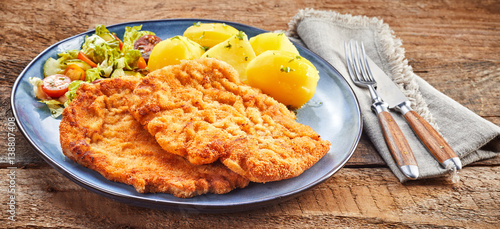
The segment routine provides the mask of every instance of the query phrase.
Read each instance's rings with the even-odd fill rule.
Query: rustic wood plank
[[[392,1],[388,0],[290,1],[264,1],[260,0],[220,2],[207,0],[189,1],[129,1],[125,4],[121,1],[81,1],[69,3],[62,0],[46,1],[6,0],[0,2],[0,102],[0,196],[1,203],[0,224],[9,227],[99,228],[104,227],[205,227],[209,226],[249,228],[260,227],[285,228],[319,227],[376,228],[455,227],[478,228],[493,228],[500,224],[500,170],[500,157],[474,163],[460,171],[461,183],[453,184],[446,177],[400,184],[380,158],[367,138],[362,136],[359,146],[347,166],[330,179],[300,196],[280,204],[253,211],[218,215],[163,211],[140,208],[119,203],[85,190],[53,170],[33,151],[24,137],[16,132],[16,167],[16,179],[18,221],[10,222],[6,211],[9,165],[6,161],[5,131],[8,117],[12,117],[9,94],[15,79],[34,57],[55,42],[88,30],[96,24],[111,24],[139,20],[174,18],[202,18],[228,20],[256,26],[268,30],[285,30],[290,19],[299,9],[312,8],[380,18],[390,25],[396,36],[402,39],[408,61],[416,73],[436,88],[494,124],[500,125],[500,41],[500,3],[496,1]]]
[[[418,67],[427,69],[425,73],[419,73],[420,76],[436,88],[453,99],[460,102],[463,106],[468,108],[477,114],[486,118],[493,117],[497,117],[500,112],[500,80],[500,56],[497,61],[483,61],[457,62],[443,65],[439,59],[434,62],[427,60],[425,64],[419,62]],[[492,120],[496,125],[500,125],[499,120]]]
[[[323,227],[330,225],[351,227],[355,226],[382,227],[392,226],[401,227],[438,225],[452,227],[461,227],[480,228],[494,226],[500,224],[499,199],[494,197],[500,196],[500,167],[475,167],[462,170],[460,183],[452,184],[449,180],[440,178],[400,184],[390,171],[384,168],[343,169],[325,182],[295,198],[277,205],[249,211],[216,215],[208,214],[196,214],[179,211],[156,210],[126,205],[95,194],[75,184],[51,168],[46,167],[35,169],[14,169],[16,176],[16,221],[12,222],[7,219],[6,205],[2,204],[0,222],[4,225],[11,227],[26,225],[36,227],[104,227],[112,225],[138,227],[206,227],[208,222],[219,227],[244,227],[253,228],[261,226],[279,228]],[[7,203],[9,196],[5,187],[6,182],[1,182],[0,203]],[[4,181],[12,170],[0,168],[0,176]]]
[[[396,35],[403,39],[410,63],[419,74],[437,88],[480,115],[487,117],[498,117],[500,110],[498,99],[500,87],[494,87],[499,84],[498,69],[499,51],[498,36],[499,16],[495,13],[499,6],[485,2],[475,2],[451,4],[444,2],[425,1],[414,4],[399,2],[374,1],[368,2],[361,1],[351,5],[348,1],[339,1],[329,4],[313,1],[306,1],[293,4],[274,2],[251,1],[243,11],[237,2],[219,4],[209,4],[205,1],[201,1],[195,6],[190,2],[177,2],[173,8],[160,2],[131,2],[125,7],[115,7],[116,14],[109,15],[106,7],[113,7],[115,2],[110,1],[102,7],[90,7],[88,3],[83,1],[76,3],[66,4],[57,1],[37,4],[29,1],[17,1],[16,4],[3,3],[1,10],[4,15],[0,20],[4,26],[0,38],[4,43],[0,49],[4,55],[0,56],[0,67],[2,74],[0,81],[0,94],[7,94],[16,77],[34,56],[53,43],[91,28],[97,23],[110,24],[134,20],[184,17],[194,17],[230,20],[258,26],[269,30],[286,29],[286,24],[298,9],[307,7],[338,11],[343,13],[360,14],[382,18],[396,31]],[[368,141],[362,139],[360,146],[348,165],[355,166],[367,163],[373,166],[383,166],[384,163],[378,155],[373,153],[373,148]],[[6,113],[9,102],[8,97],[1,97],[0,102],[0,113]],[[21,152],[29,151],[29,146],[20,140]],[[35,164],[41,162],[34,154],[28,154]],[[132,8],[136,9],[137,14],[126,13]],[[35,4],[35,10],[25,11]],[[466,73],[468,77],[455,77]],[[25,17],[15,17],[22,12]],[[53,27],[61,22],[65,22],[61,26]],[[31,49],[19,49],[28,45]],[[151,14],[152,8],[159,9]],[[211,12],[224,12],[215,15]],[[405,20],[400,20],[401,16],[405,16]],[[29,36],[29,40],[20,38]],[[90,9],[84,11],[74,9]],[[490,84],[486,79],[494,81]],[[500,125],[498,121],[494,124]]]
[[[99,23],[110,24],[135,20],[186,17],[194,17],[230,20],[257,26],[269,30],[286,29],[288,20],[300,9],[307,7],[338,11],[342,13],[361,14],[383,18],[395,31],[397,36],[403,39],[407,57],[417,73],[438,89],[480,115],[495,120],[495,124],[499,125],[500,101],[499,73],[498,68],[500,49],[498,40],[499,30],[498,4],[487,2],[464,2],[453,4],[445,2],[421,1],[415,4],[381,1],[360,1],[355,4],[345,1],[326,4],[322,2],[307,1],[290,4],[275,2],[252,1],[242,10],[237,2],[209,4],[206,0],[198,2],[196,7],[189,1],[176,2],[175,8],[158,1],[132,2],[122,7],[114,7],[116,2],[110,1],[98,8],[92,7],[85,1],[69,4],[57,1],[47,2],[16,1],[16,5],[3,2],[1,11],[4,16],[0,18],[0,22],[3,26],[0,38],[4,42],[0,49],[3,54],[0,58],[0,67],[2,74],[0,78],[0,94],[8,94],[16,77],[33,57],[55,42],[87,30]],[[358,149],[349,162],[348,166],[359,166],[367,163],[371,166],[381,166],[385,164],[378,155],[373,153],[373,147],[366,139],[362,139]],[[3,95],[0,99],[0,113],[7,114],[10,101]],[[42,161],[32,153],[26,153],[26,160],[20,158],[20,163],[38,163]],[[20,152],[29,152],[30,146],[20,139]],[[109,15],[107,7],[113,7],[114,14]],[[128,13],[132,8],[139,13],[132,15]],[[15,17],[22,12],[25,17]],[[27,46],[31,47],[28,49],[18,48]],[[153,8],[158,10],[152,13]],[[22,37],[31,37],[26,40]],[[218,14],[212,12],[224,12]]]

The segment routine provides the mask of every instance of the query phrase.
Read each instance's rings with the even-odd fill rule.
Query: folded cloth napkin
[[[344,42],[352,39],[364,42],[367,54],[377,66],[370,66],[375,75],[385,73],[395,82],[409,99],[412,104],[412,108],[431,124],[445,138],[461,159],[464,166],[476,161],[494,157],[500,154],[500,127],[482,118],[445,95],[438,91],[414,73],[405,58],[401,40],[396,38],[392,29],[380,19],[363,16],[355,16],[329,11],[321,11],[310,9],[305,9],[299,11],[289,23],[289,28],[286,34],[294,40],[302,44],[326,60],[340,72],[351,85],[359,101],[364,123],[364,133],[368,136],[383,159],[401,182],[407,181],[406,177],[401,173],[390,154],[381,131],[376,114],[371,111],[371,99],[367,90],[353,85],[347,71],[344,55]],[[394,118],[404,133],[415,155],[419,168],[419,179],[439,176],[448,173],[425,147],[413,132],[402,116],[393,112]]]

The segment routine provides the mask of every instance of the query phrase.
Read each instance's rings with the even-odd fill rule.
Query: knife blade
[[[446,169],[451,169],[454,167],[458,170],[462,168],[462,164],[459,157],[446,141],[430,124],[411,108],[410,102],[397,85],[385,74],[373,74],[377,76],[377,89],[383,97],[385,102],[389,104],[389,108],[397,111],[402,114],[412,129],[421,141],[441,165]],[[376,69],[382,71],[382,70],[378,68],[372,68],[372,71]],[[376,66],[376,64],[372,62],[372,66]]]

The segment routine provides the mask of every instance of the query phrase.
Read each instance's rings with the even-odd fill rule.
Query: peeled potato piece
[[[240,31],[239,33],[232,36],[228,39],[216,45],[204,53],[202,57],[216,58],[225,62],[229,64],[236,69],[239,75],[240,80],[244,83],[246,83],[246,72],[247,64],[256,57],[256,56],[251,46],[245,33]]]
[[[268,33],[263,33],[249,39],[249,41],[254,51],[257,56],[265,51],[270,50],[281,50],[290,52],[299,55],[298,51],[294,45],[284,33],[274,33],[270,32]]]
[[[200,56],[204,53],[204,49],[198,44],[183,36],[177,36],[164,40],[160,42],[155,46],[151,52],[148,63],[148,66],[151,71],[170,65],[179,64],[181,60],[188,60],[200,58]]]
[[[238,33],[239,31],[233,27],[228,25],[224,23],[202,23],[198,22],[189,27],[184,31],[183,36],[188,38],[206,48],[210,48],[227,39],[233,35]]]
[[[247,83],[251,86],[258,88],[278,101],[293,108],[299,108],[313,97],[319,78],[318,72],[312,63],[297,54],[285,51],[270,50],[264,52],[248,63],[247,70],[246,69]]]

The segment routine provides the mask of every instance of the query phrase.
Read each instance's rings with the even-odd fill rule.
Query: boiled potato
[[[226,40],[230,37],[239,32],[238,30],[231,26],[227,25],[223,23],[202,23],[198,22],[187,28],[184,32],[183,36],[184,36],[190,39],[204,47],[209,48],[213,47],[213,46]]]
[[[311,62],[295,53],[279,50],[271,50],[263,52],[248,64],[246,72],[248,85],[258,88],[278,101],[293,108],[299,108],[314,96],[319,78],[318,72]]]
[[[246,82],[246,75],[245,71],[248,63],[255,58],[255,54],[251,46],[245,33],[240,31],[238,34],[232,36],[228,39],[216,45],[204,53],[202,57],[206,57],[215,58],[226,62],[235,68],[239,75],[240,80],[244,83]]]
[[[148,68],[152,71],[156,70],[169,65],[179,64],[181,60],[188,59],[195,59],[199,58],[204,53],[204,49],[198,44],[185,37],[181,36],[176,36],[162,41],[157,44],[156,45],[151,52],[148,63]]]
[[[284,33],[274,33],[270,32],[268,33],[263,33],[256,36],[252,37],[249,41],[256,55],[258,55],[268,50],[281,50],[291,52],[299,55],[298,51],[294,45]]]

